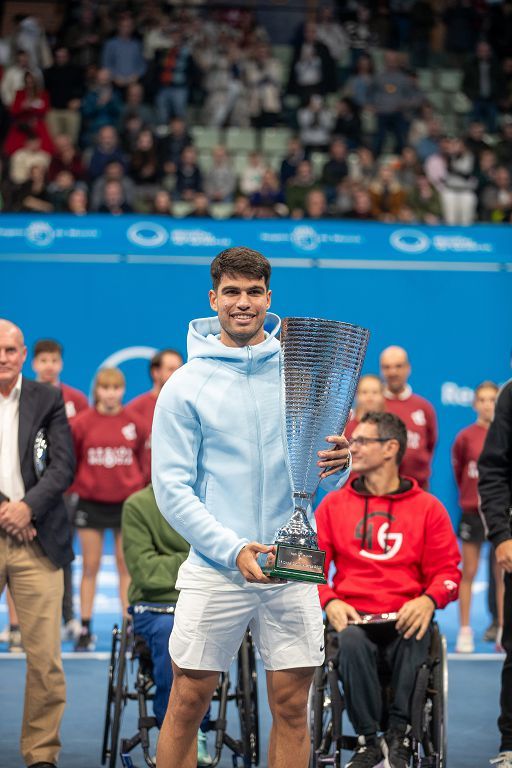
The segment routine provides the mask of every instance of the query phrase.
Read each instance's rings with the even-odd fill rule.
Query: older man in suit
[[[8,583],[17,610],[22,638],[27,658],[26,686],[20,751],[28,768],[55,768],[60,749],[59,728],[65,705],[65,683],[60,650],[60,624],[63,587],[63,567],[73,559],[71,534],[62,494],[73,480],[74,462],[72,442],[61,392],[58,388],[25,379],[21,372],[27,354],[21,330],[11,322],[0,319],[0,593]],[[48,461],[37,466],[34,457],[34,444],[40,430],[48,443]]]

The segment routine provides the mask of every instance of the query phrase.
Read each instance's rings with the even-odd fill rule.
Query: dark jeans
[[[382,689],[379,671],[381,664],[385,663],[391,674],[390,683],[394,696],[389,709],[388,728],[403,729],[411,720],[410,705],[418,669],[428,656],[431,637],[431,627],[420,641],[413,637],[407,640],[397,632],[393,622],[370,626],[350,626],[338,634],[339,649],[338,662],[338,670],[343,686],[348,716],[357,734],[367,736],[375,734],[382,730],[383,713],[382,708]]]
[[[149,648],[153,665],[153,679],[155,683],[155,694],[153,702],[153,710],[159,729],[162,725],[166,712],[173,679],[172,665],[169,653],[169,639],[174,623],[174,614],[153,613],[146,611],[145,613],[133,613],[134,634],[143,637]],[[208,725],[210,709],[209,708],[200,726],[203,731],[208,730]]]
[[[395,146],[394,150],[396,154],[400,154],[405,144],[408,129],[408,125],[406,120],[401,112],[397,112],[386,114],[377,114],[377,132],[375,137],[374,150],[375,156],[378,157],[381,153],[387,133],[391,133],[395,139]]]
[[[505,583],[504,606],[504,620],[502,644],[506,652],[505,660],[503,665],[501,683],[500,706],[500,715],[498,719],[498,725],[501,735],[501,744],[500,751],[508,751],[512,750],[512,574],[505,573],[504,581]]]

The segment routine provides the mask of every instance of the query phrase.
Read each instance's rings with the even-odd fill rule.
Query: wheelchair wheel
[[[448,676],[446,638],[439,634],[439,661],[433,669],[432,676],[433,688],[436,692],[433,697],[432,716],[432,740],[436,754],[438,755],[438,768],[447,768],[447,718]]]
[[[108,761],[108,768],[115,768],[117,762],[119,735],[123,711],[127,701],[127,674],[126,657],[128,648],[129,634],[128,629],[130,621],[125,617],[120,631],[116,624],[113,631],[112,649],[108,677],[107,703],[102,753],[102,766]]]
[[[318,768],[327,764],[338,768],[341,764],[341,720],[336,728],[333,719],[333,703],[330,689],[329,676],[327,667],[316,667],[310,691],[308,703],[308,721],[311,747],[309,768]]]
[[[250,632],[245,633],[238,655],[237,683],[236,696],[240,720],[241,740],[243,747],[243,753],[244,768],[248,768],[259,765],[259,725],[257,679],[256,664],[253,641]]]

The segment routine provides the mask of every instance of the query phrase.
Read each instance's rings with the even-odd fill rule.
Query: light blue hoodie
[[[188,337],[188,362],[171,377],[163,388],[157,402],[152,429],[152,481],[159,509],[170,525],[191,544],[190,561],[220,569],[236,570],[236,558],[244,545],[254,540],[264,544],[272,544],[276,530],[290,518],[293,508],[289,475],[285,462],[280,413],[279,342],[276,337],[280,327],[280,318],[267,312],[266,327],[272,329],[261,344],[239,348],[226,346],[219,340],[220,326],[217,317],[194,320],[190,323]],[[348,477],[349,470],[325,479],[329,491],[341,486]]]

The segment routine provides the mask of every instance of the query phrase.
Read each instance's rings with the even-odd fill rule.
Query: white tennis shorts
[[[246,581],[240,573],[227,576],[211,567],[191,563],[187,560],[180,568],[176,585],[180,592],[176,608],[174,624],[169,643],[170,657],[181,668],[198,670],[227,671],[239,649],[245,630],[249,626],[266,669],[271,671],[320,666],[324,660],[324,627],[317,586],[296,582],[275,585],[253,584]]]

